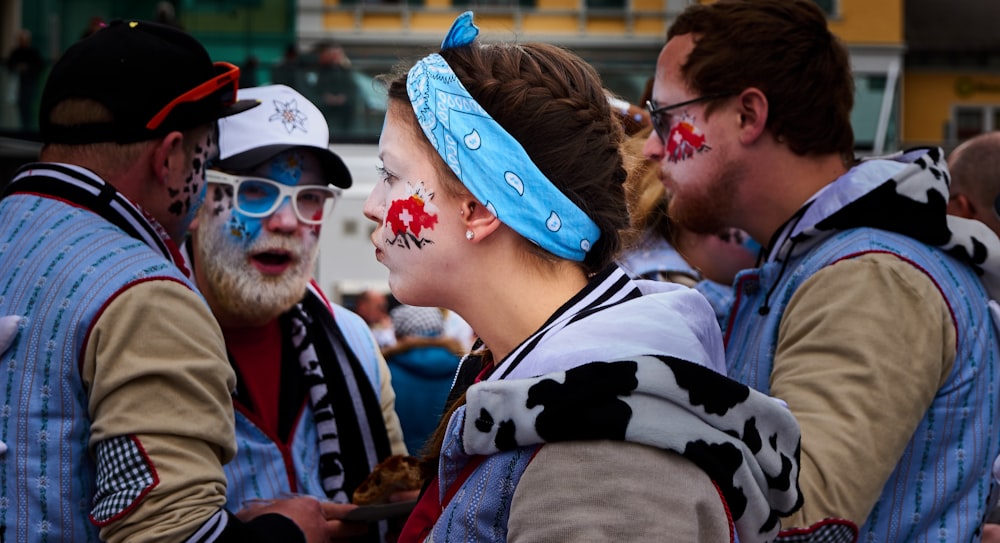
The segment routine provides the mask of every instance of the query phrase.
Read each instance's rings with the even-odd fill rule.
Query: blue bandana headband
[[[487,113],[466,90],[445,60],[436,52],[422,59],[409,71],[407,87],[408,95],[423,132],[447,164],[474,196],[483,203],[492,214],[526,238],[559,257],[581,262],[595,241],[600,238],[600,230],[592,220],[551,183],[532,161],[520,143]],[[471,44],[480,31],[472,22],[472,12],[468,11],[458,17],[442,43],[441,50]]]

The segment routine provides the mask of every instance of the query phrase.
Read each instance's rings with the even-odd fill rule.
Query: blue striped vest
[[[820,269],[841,259],[872,252],[886,252],[902,256],[929,275],[938,284],[953,312],[957,333],[957,351],[952,371],[918,426],[866,522],[860,528],[858,540],[883,543],[921,541],[969,542],[983,519],[990,488],[990,465],[1000,450],[1000,425],[995,421],[998,359],[998,339],[988,312],[986,291],[972,270],[939,250],[902,235],[866,227],[838,232],[801,255],[792,258],[782,273],[780,262],[769,262],[759,269],[742,271],[735,281],[735,297],[726,347],[730,377],[768,394],[780,322],[786,307],[798,287]],[[757,312],[767,302],[771,309],[764,317]]]
[[[502,543],[507,541],[508,522],[514,493],[521,477],[540,445],[536,445],[493,454],[485,457],[457,490],[452,499],[444,508],[427,539],[431,542],[472,541],[479,543]],[[429,488],[427,492],[444,492],[453,485],[467,463],[474,459],[462,450],[461,437],[466,414],[464,405],[456,410],[449,422],[441,453],[438,488]]]
[[[52,199],[18,193],[0,200],[0,315],[19,315],[25,318],[15,343],[0,358],[0,390],[3,396],[0,437],[10,448],[0,459],[0,517],[7,541],[98,541],[97,528],[88,520],[95,489],[96,468],[88,449],[90,429],[86,391],[79,370],[90,328],[108,301],[136,281],[164,277],[194,287],[173,264],[143,242],[135,239],[93,212]]]

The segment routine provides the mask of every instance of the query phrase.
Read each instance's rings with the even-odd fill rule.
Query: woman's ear
[[[481,240],[488,236],[498,228],[501,223],[497,217],[491,213],[488,209],[470,196],[469,198],[461,203],[460,210],[460,215],[468,232],[473,232],[470,241]]]

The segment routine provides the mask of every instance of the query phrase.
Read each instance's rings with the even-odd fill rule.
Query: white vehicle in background
[[[363,210],[364,203],[378,179],[376,174],[377,144],[333,143],[330,148],[341,157],[351,171],[353,182],[352,186],[345,190],[326,220],[321,232],[320,249],[315,276],[318,283],[332,301],[348,305],[353,296],[364,290],[372,288],[388,292],[388,273],[385,267],[376,261],[371,236],[376,224],[364,217]]]

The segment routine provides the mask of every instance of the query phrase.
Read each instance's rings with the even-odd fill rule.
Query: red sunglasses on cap
[[[225,70],[220,74],[182,94],[163,107],[146,125],[147,130],[155,130],[164,122],[174,108],[183,103],[197,102],[211,95],[228,86],[227,92],[222,95],[223,106],[232,106],[236,101],[237,92],[239,85],[240,70],[238,66],[227,62],[215,62],[214,67]]]

